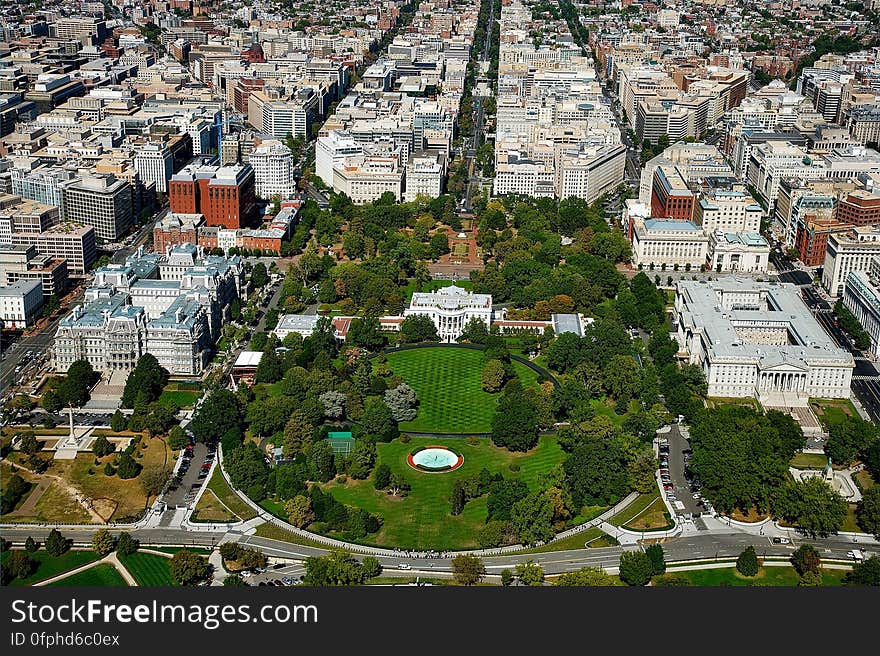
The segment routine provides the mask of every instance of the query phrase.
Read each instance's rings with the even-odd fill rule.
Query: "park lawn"
[[[207,490],[211,491],[222,504],[231,512],[243,520],[247,520],[256,516],[256,512],[238,496],[236,492],[232,490],[224,478],[218,466],[212,474],[207,486]]]
[[[170,558],[148,553],[136,552],[129,555],[119,556],[122,563],[140,586],[156,587],[161,586],[176,586],[171,576],[170,567]]]
[[[672,520],[662,498],[658,495],[655,500],[640,514],[624,524],[623,528],[637,531],[650,530],[660,530],[672,527]]]
[[[609,403],[604,400],[598,399],[591,399],[590,404],[594,411],[596,416],[605,416],[619,429],[622,425],[624,417],[617,414]]]
[[[35,506],[33,515],[10,517],[7,521],[19,523],[50,523],[73,524],[84,524],[91,523],[92,519],[89,513],[60,485],[53,481],[40,497]]]
[[[617,540],[605,533],[597,527],[593,527],[586,530],[563,539],[548,543],[544,545],[516,552],[518,554],[534,554],[548,552],[565,551],[616,545],[618,544]]]
[[[820,421],[827,429],[830,425],[841,422],[848,416],[859,417],[858,413],[852,403],[849,399],[810,399],[810,405]]]
[[[37,563],[32,575],[24,579],[15,579],[7,585],[12,586],[27,586],[51,578],[60,574],[77,568],[100,559],[98,554],[90,550],[70,550],[55,558],[43,549],[42,544],[39,550],[28,555]],[[0,564],[4,561],[8,552],[4,552],[0,557]]]
[[[862,528],[860,527],[857,516],[857,504],[851,503],[848,504],[847,513],[842,524],[839,529],[840,531],[847,532],[864,532]]]
[[[828,459],[826,455],[822,454],[808,453],[798,453],[790,460],[790,466],[799,469],[823,469],[826,467]]]
[[[758,574],[754,577],[744,577],[733,567],[683,571],[669,569],[667,574],[673,574],[677,577],[686,578],[694,586],[712,587],[723,586],[787,586],[794,587],[798,585],[799,578],[794,568],[786,566],[760,567]],[[847,570],[829,569],[821,569],[823,586],[840,586]]]
[[[169,403],[173,403],[181,408],[191,408],[201,395],[201,391],[177,390],[170,390],[166,388],[161,394],[158,400],[160,404]]]
[[[127,584],[121,575],[114,566],[106,563],[102,563],[66,578],[47,584],[51,587],[74,587],[91,586],[114,587],[127,587]]]
[[[608,523],[614,526],[624,526],[649,508],[659,497],[659,491],[652,494],[640,494],[631,504],[615,515],[608,519]]]
[[[196,522],[234,522],[239,520],[240,518],[229,510],[217,497],[210,489],[206,489],[203,493],[198,502],[190,519]]]
[[[486,438],[481,438],[476,446],[459,439],[414,438],[407,445],[398,440],[378,445],[378,463],[386,463],[394,473],[404,476],[413,488],[406,498],[393,497],[374,489],[372,478],[361,481],[349,480],[344,486],[331,481],[322,487],[340,502],[364,509],[384,517],[384,525],[377,534],[369,536],[370,542],[381,546],[394,546],[406,549],[427,549],[450,550],[476,547],[479,530],[484,526],[487,514],[486,495],[468,502],[462,515],[452,516],[450,499],[454,480],[478,473],[484,467],[493,472],[500,472],[507,478],[520,478],[535,490],[539,478],[562,461],[564,455],[554,437],[542,436],[537,447],[528,453],[513,453],[495,446]],[[461,453],[465,459],[462,467],[452,473],[426,473],[415,470],[408,465],[406,457],[415,447],[433,445],[445,445]],[[520,471],[513,473],[508,466],[513,463],[520,465]]]
[[[481,378],[485,359],[484,352],[475,349],[440,347],[399,351],[387,355],[388,365],[415,390],[420,402],[416,420],[400,423],[400,430],[408,432],[463,434],[489,433],[500,394],[491,394],[483,390]],[[513,362],[513,368],[525,388],[537,385],[537,374],[521,363]]]
[[[120,479],[117,475],[109,476],[104,474],[105,463],[113,461],[118,453],[113,453],[99,460],[100,464],[96,464],[93,454],[81,454],[72,460],[52,460],[47,473],[60,476],[82,492],[86,497],[96,500],[95,510],[107,521],[142,515],[150,500],[146,496],[140,486],[139,477],[128,479]],[[162,438],[141,438],[141,443],[146,443],[146,448],[138,449],[143,457],[136,457],[136,462],[144,468],[160,465],[171,466],[170,457],[171,450]]]
[[[863,492],[871,488],[876,483],[867,469],[862,469],[853,476],[858,482]]]
[[[270,522],[266,522],[257,526],[255,531],[255,535],[269,539],[281,541],[289,543],[318,548],[326,549],[328,546],[320,542],[299,536],[299,535],[281,528]]]

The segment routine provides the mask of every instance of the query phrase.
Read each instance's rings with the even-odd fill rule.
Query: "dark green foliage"
[[[123,532],[118,535],[116,546],[116,552],[121,556],[129,555],[136,552],[139,547],[139,541],[131,536],[128,532]]]
[[[122,396],[122,408],[134,408],[136,401],[140,400],[148,404],[158,399],[167,383],[169,374],[167,370],[163,368],[152,354],[146,353],[139,358],[136,366],[129,375]]]
[[[32,536],[28,536],[25,542],[25,550],[28,552],[34,552],[39,549],[39,545]]]
[[[27,482],[18,474],[13,474],[8,480],[4,481],[4,488],[0,500],[0,513],[5,514],[12,512],[15,507],[19,502],[31,489],[31,484]]]
[[[234,428],[242,429],[242,413],[235,395],[227,389],[220,389],[208,396],[199,407],[190,425],[196,440],[206,443],[216,443],[228,431]]]
[[[493,520],[509,520],[511,516],[511,511],[515,503],[528,495],[528,486],[520,479],[508,479],[493,483],[490,487],[487,502],[487,521]]]
[[[860,563],[855,563],[851,572],[847,573],[843,582],[847,585],[880,586],[880,556],[874,555]]]
[[[247,442],[229,452],[224,454],[224,467],[227,472],[234,487],[243,490],[255,501],[259,501],[265,498],[269,474],[269,468],[257,445],[252,442]]]
[[[434,342],[439,340],[437,333],[436,328],[432,320],[427,315],[410,315],[403,320],[400,326],[400,333],[399,338],[402,343]]]
[[[85,360],[78,360],[70,365],[65,378],[58,387],[56,391],[61,405],[66,406],[81,407],[89,401],[91,389],[99,379],[99,375],[95,372],[90,363]]]
[[[818,573],[821,565],[821,558],[819,553],[813,545],[807,544],[803,544],[791,555],[791,561],[798,574],[802,576],[807,573]]]
[[[495,415],[492,420],[492,433],[491,438],[494,444],[505,447],[512,451],[526,451],[534,447],[538,441],[537,415],[535,408],[530,400],[523,392],[522,388],[513,383],[504,389],[506,390],[499,400]]]
[[[92,446],[92,450],[96,457],[101,458],[115,451],[115,445],[108,440],[104,435],[100,435],[96,439]]]
[[[119,458],[119,463],[116,472],[120,479],[130,479],[138,476],[142,468],[142,466],[134,460],[130,454],[125,453]]]
[[[210,566],[207,559],[194,553],[186,549],[182,549],[173,555],[169,563],[172,579],[180,585],[194,585],[208,577],[210,572]]]
[[[48,553],[54,557],[58,557],[70,549],[72,541],[64,537],[58,530],[53,528],[50,532],[45,542],[45,548]]]
[[[390,468],[386,463],[382,463],[376,467],[374,475],[374,487],[378,490],[382,490],[387,488],[391,480],[392,473]]]
[[[880,531],[880,485],[875,485],[864,491],[862,499],[858,502],[857,514],[859,525],[863,530],[874,535],[880,540]]]
[[[754,547],[750,545],[738,556],[736,563],[736,568],[739,573],[747,577],[753,577],[757,575],[759,570],[759,564]]]
[[[614,440],[591,439],[577,446],[562,464],[566,477],[566,487],[576,505],[594,504],[611,505],[628,493],[628,478],[626,466],[626,455]]]
[[[819,535],[823,537],[838,530],[846,517],[848,506],[847,501],[836,492],[821,477],[813,477],[802,482],[789,479],[776,492],[773,502],[773,511],[775,515],[809,532],[814,536]]]
[[[666,566],[664,550],[661,544],[656,543],[649,546],[644,550],[650,560],[652,565],[652,575],[660,575],[666,573]]]
[[[111,419],[111,429],[115,432],[119,432],[124,431],[127,425],[127,420],[125,416],[121,411],[117,409],[114,413]]]
[[[641,586],[647,584],[652,578],[654,571],[654,565],[651,558],[645,553],[641,551],[625,551],[620,555],[619,570],[619,575],[622,580],[629,585],[634,586]]]

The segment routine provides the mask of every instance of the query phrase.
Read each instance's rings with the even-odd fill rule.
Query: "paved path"
[[[115,550],[103,558],[66,572],[34,584],[34,587],[41,586],[46,586],[92,568],[101,564],[108,564],[114,567],[121,576],[126,581],[127,585],[136,587],[138,585],[136,581],[133,577],[119,560]]]
[[[39,500],[50,486],[52,481],[42,477],[36,482],[36,487],[32,490],[24,503],[16,510],[8,514],[7,517],[26,516],[34,515],[35,508]]]

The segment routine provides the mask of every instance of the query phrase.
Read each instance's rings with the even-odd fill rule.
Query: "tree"
[[[114,413],[111,419],[111,429],[115,432],[120,432],[124,431],[127,425],[127,420],[124,414],[118,409]]]
[[[514,580],[514,575],[510,570],[506,568],[502,570],[500,575],[501,579],[501,584],[506,587],[510,586]]]
[[[614,355],[604,371],[604,387],[609,394],[616,399],[628,399],[637,395],[640,387],[641,375],[638,365],[632,356],[626,355]]]
[[[426,315],[420,315],[416,314],[405,317],[400,326],[400,331],[399,338],[402,343],[434,342],[440,341],[439,339],[436,328],[432,320]]]
[[[28,552],[35,552],[39,549],[39,545],[32,536],[28,536],[25,542],[25,550]]]
[[[116,543],[116,552],[120,555],[129,555],[136,552],[139,547],[139,541],[134,538],[127,532],[123,532],[119,534]]]
[[[588,504],[612,505],[629,491],[629,482],[626,465],[626,455],[615,440],[590,439],[577,446],[563,463],[566,487],[570,494],[576,507]]]
[[[281,380],[284,374],[284,362],[278,355],[275,350],[274,342],[268,342],[263,345],[261,357],[256,369],[255,376],[256,382],[267,383],[273,383]]]
[[[306,573],[304,577],[304,584],[310,586],[334,586],[361,585],[370,576],[377,576],[381,571],[381,567],[366,558],[364,563],[360,563],[348,552],[341,550],[335,550],[325,556],[315,556],[307,558],[305,562]]]
[[[511,520],[522,544],[531,545],[552,539],[555,534],[553,528],[554,507],[546,493],[542,491],[535,491],[515,503],[511,510]]]
[[[37,453],[42,448],[36,437],[35,433],[32,431],[26,431],[22,433],[19,445],[22,452],[31,456]]]
[[[520,388],[504,392],[500,399],[491,425],[492,431],[491,438],[494,444],[505,447],[512,451],[526,451],[534,447],[538,440],[537,414],[533,405]]]
[[[5,575],[13,579],[15,578],[24,579],[31,575],[35,567],[35,561],[29,556],[27,552],[16,550],[10,552],[8,556],[5,560],[3,569]]]
[[[381,331],[381,327],[378,318],[374,315],[368,315],[361,318],[356,318],[352,320],[346,337],[346,341],[359,347],[372,351],[377,351],[383,348],[387,342]]]
[[[386,489],[390,484],[392,473],[390,468],[386,463],[381,463],[376,468],[374,474],[374,488],[378,490]]]
[[[160,494],[171,477],[171,470],[164,465],[157,464],[146,468],[140,473],[139,482],[142,489],[148,498]]]
[[[657,468],[657,461],[651,448],[645,448],[638,453],[627,465],[627,471],[629,478],[630,486],[635,490],[644,494],[650,493],[656,489],[656,480],[654,476]]]
[[[345,412],[346,395],[338,391],[330,390],[319,395],[319,400],[323,407],[325,416],[331,419],[343,419]]]
[[[247,585],[244,580],[240,575],[236,574],[228,574],[223,580],[223,586],[238,587],[246,586]]]
[[[738,556],[736,563],[736,570],[742,575],[748,577],[753,577],[757,575],[759,570],[759,564],[754,547],[750,545]]]
[[[100,556],[105,556],[113,551],[115,547],[115,541],[113,537],[107,529],[103,528],[95,532],[92,539],[92,550]]]
[[[46,550],[52,557],[57,557],[68,551],[71,545],[71,541],[65,538],[58,530],[53,528],[48,535],[44,545]]]
[[[168,445],[174,450],[179,450],[184,448],[190,442],[183,429],[180,425],[175,425],[171,427],[168,436]]]
[[[544,573],[543,568],[532,560],[526,562],[517,564],[515,568],[516,576],[522,584],[529,586],[539,586],[543,584],[544,578]]]
[[[207,579],[210,573],[210,566],[207,559],[187,549],[182,549],[174,554],[170,560],[169,566],[173,580],[180,585],[193,585],[203,580]]]
[[[844,576],[844,584],[849,585],[880,586],[880,556],[874,555],[860,563],[855,563],[852,570]]]
[[[619,578],[630,586],[642,586],[646,584],[651,580],[654,570],[654,566],[650,557],[645,553],[641,551],[625,551],[620,555],[619,570]]]
[[[245,492],[252,500],[259,501],[265,497],[269,473],[269,468],[261,451],[254,442],[246,442],[229,452],[224,454],[224,467],[229,475],[233,486]]]
[[[379,560],[373,556],[365,556],[361,562],[361,568],[365,577],[369,579],[377,577],[382,573],[382,566]]]
[[[465,324],[458,341],[461,342],[467,342],[475,344],[484,344],[489,334],[488,326],[485,322],[477,317],[471,317]]]
[[[453,485],[451,496],[452,507],[451,512],[452,515],[459,515],[462,513],[467,501],[467,495],[464,483],[461,479],[456,479]]]
[[[858,502],[857,511],[857,517],[859,525],[864,531],[875,535],[876,539],[880,539],[880,486],[875,485],[863,492],[862,499]]]
[[[326,482],[332,479],[336,473],[336,468],[332,448],[326,440],[321,440],[309,446],[305,453],[311,472],[310,478],[322,482]]]
[[[253,268],[251,272],[251,283],[255,289],[260,289],[270,282],[266,267],[262,262],[258,262]]]
[[[519,479],[507,479],[491,484],[487,500],[487,521],[494,520],[510,520],[511,512],[515,503],[529,495],[529,489],[525,482]]]
[[[504,365],[498,359],[490,359],[485,363],[482,373],[482,389],[493,394],[501,390],[504,385],[507,375]]]
[[[467,586],[475,585],[481,581],[486,572],[483,562],[477,556],[463,555],[458,555],[453,558],[451,563],[453,578],[456,584]]]
[[[363,435],[371,435],[379,442],[389,442],[394,439],[399,435],[399,431],[393,417],[391,409],[387,406],[381,398],[375,397],[370,397],[365,401],[363,415],[360,422]]]
[[[652,575],[663,575],[666,571],[665,555],[662,545],[658,543],[656,543],[649,546],[645,549],[645,553],[651,561],[652,567]]]
[[[417,413],[418,399],[416,393],[407,383],[402,383],[394,388],[386,391],[383,398],[384,403],[389,409],[395,422],[410,421],[415,420]]]
[[[804,481],[789,480],[777,493],[773,506],[774,513],[788,522],[796,525],[809,532],[814,536],[819,535],[823,537],[838,530],[846,517],[848,506],[846,500],[837,493],[821,477],[812,477]]]
[[[226,389],[219,389],[208,396],[199,407],[194,416],[190,426],[196,440],[205,443],[217,443],[223,435],[232,428],[242,429],[243,416],[234,393]]]
[[[100,377],[94,370],[89,362],[85,360],[77,360],[70,365],[65,378],[56,390],[63,404],[75,407],[82,407],[89,401],[91,389]]]
[[[139,358],[135,367],[128,376],[122,396],[122,408],[134,408],[137,400],[141,399],[148,404],[158,399],[168,380],[169,372],[161,366],[155,356],[150,353],[146,353]]]
[[[48,390],[43,395],[41,401],[41,405],[43,409],[50,413],[55,413],[62,409],[63,403],[58,391],[54,390]]]
[[[555,578],[553,582],[555,586],[573,586],[607,587],[619,585],[613,578],[600,568],[588,567],[584,567],[577,571],[564,573]]]
[[[307,420],[301,410],[297,410],[291,416],[284,428],[282,445],[283,449],[283,454],[285,458],[291,458],[297,453],[303,452],[312,444],[314,437],[314,428]]]
[[[440,257],[450,252],[447,235],[443,233],[436,233],[431,238],[429,244],[429,249],[432,259],[436,260]]]
[[[92,446],[92,450],[96,457],[100,458],[115,452],[115,445],[108,440],[105,435],[99,435],[96,439]]]
[[[803,576],[808,573],[818,574],[821,564],[821,558],[818,552],[814,546],[809,544],[803,544],[792,554],[791,559],[792,564],[800,576]]]
[[[130,454],[123,453],[120,458],[116,472],[120,479],[129,479],[137,477],[141,471],[142,466],[134,460]]]

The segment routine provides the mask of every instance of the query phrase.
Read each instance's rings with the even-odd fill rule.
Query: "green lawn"
[[[659,498],[659,492],[652,494],[642,494],[637,498],[627,507],[617,514],[608,519],[608,523],[614,526],[623,526],[633,520],[650,506]]]
[[[89,550],[70,550],[55,558],[42,548],[28,555],[38,564],[30,576],[24,579],[16,579],[10,582],[8,586],[19,586],[30,585],[51,578],[60,574],[77,568],[100,559],[99,555]],[[9,552],[4,552],[0,557],[0,563],[4,562]]]
[[[545,545],[524,550],[516,553],[521,554],[530,554],[559,551],[563,551],[611,546],[619,544],[616,539],[606,534],[599,527],[594,527],[560,540]]]
[[[139,586],[172,586],[176,585],[172,579],[169,567],[170,559],[158,555],[140,552],[120,557],[120,560],[137,582]]]
[[[411,432],[429,432],[462,434],[487,433],[491,431],[491,423],[500,394],[491,394],[482,390],[481,375],[485,360],[484,354],[479,350],[460,348],[438,348],[406,350],[388,354],[387,358],[389,366],[415,390],[420,401],[418,415],[414,421],[400,423],[401,430]],[[525,387],[535,386],[537,380],[537,373],[515,361],[512,366]]]
[[[67,587],[97,586],[108,587],[126,587],[127,584],[119,572],[111,564],[101,563],[84,571],[53,583],[48,586]]]
[[[540,437],[539,446],[527,453],[512,453],[492,445],[487,438],[481,438],[474,447],[462,439],[415,438],[405,445],[398,440],[378,446],[378,462],[387,464],[393,472],[403,475],[413,488],[406,498],[393,497],[374,489],[372,478],[362,481],[349,480],[344,486],[331,481],[323,488],[341,502],[382,515],[385,521],[382,530],[369,540],[381,546],[395,546],[407,549],[427,549],[450,550],[477,547],[477,536],[487,517],[486,496],[468,502],[462,515],[451,516],[450,494],[455,480],[478,472],[484,467],[494,472],[500,472],[507,478],[521,477],[531,488],[536,488],[540,476],[562,461],[564,455],[554,437]],[[407,464],[406,457],[413,448],[432,444],[446,445],[459,451],[465,458],[461,468],[453,472],[437,474],[416,471]],[[514,473],[509,468],[510,463],[517,463],[521,470]]]
[[[760,567],[758,576],[748,578],[741,575],[735,567],[731,567],[684,571],[668,570],[667,576],[672,575],[686,579],[694,586],[716,587],[721,586],[797,586],[799,578],[796,572],[792,567],[782,566]],[[822,569],[823,586],[840,586],[847,570],[828,570]]]
[[[207,487],[223,505],[227,509],[239,518],[243,520],[247,520],[256,516],[256,512],[238,496],[236,492],[232,490],[226,481],[219,468],[215,468],[209,481]]]
[[[182,408],[192,407],[201,395],[201,391],[172,390],[164,389],[159,398],[159,403],[172,402]]]
[[[826,467],[828,459],[826,455],[822,454],[808,453],[797,453],[790,462],[790,466],[799,469],[823,469]]]

